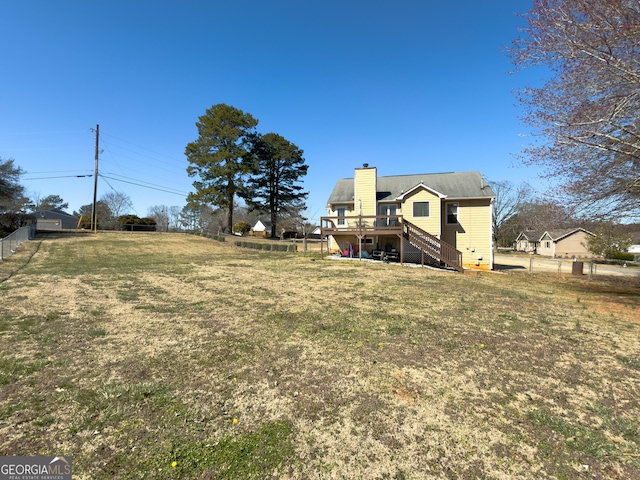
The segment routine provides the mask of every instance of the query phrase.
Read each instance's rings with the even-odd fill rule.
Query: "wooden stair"
[[[402,225],[403,231],[403,237],[413,246],[429,257],[430,263],[434,264],[440,267],[450,268],[462,273],[464,272],[462,261],[462,253],[452,246],[444,242],[437,237],[421,229],[415,225],[403,219]]]

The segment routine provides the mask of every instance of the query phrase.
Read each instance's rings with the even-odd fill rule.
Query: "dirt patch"
[[[15,273],[0,285],[0,451],[3,455],[64,454],[74,455],[74,478],[498,478],[635,478],[640,476],[640,357],[637,285],[618,280],[595,281],[550,275],[458,274],[369,262],[335,262],[305,255],[246,250],[207,239],[182,235],[115,234],[45,240],[32,258],[16,256]]]

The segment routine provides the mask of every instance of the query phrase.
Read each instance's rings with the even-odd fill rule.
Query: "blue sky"
[[[538,183],[536,170],[521,166],[515,156],[527,141],[513,90],[538,81],[533,71],[509,75],[512,66],[504,52],[523,20],[516,16],[532,7],[529,0],[456,1],[400,0],[393,2],[374,0],[174,0],[110,0],[106,2],[27,0],[0,5],[0,38],[2,70],[0,77],[0,158],[12,158],[26,173],[21,182],[32,195],[60,194],[72,211],[93,201],[93,178],[75,176],[94,172],[95,125],[100,124],[100,174],[98,196],[114,190],[130,195],[136,214],[145,216],[150,205],[183,206],[194,179],[186,175],[185,145],[198,137],[195,122],[212,104],[227,103],[255,116],[260,133],[277,132],[304,150],[309,169],[303,185],[309,192],[308,213],[313,219],[325,214],[326,200],[338,178],[353,176],[353,169],[367,163],[378,168],[379,175],[479,170],[488,180]]]

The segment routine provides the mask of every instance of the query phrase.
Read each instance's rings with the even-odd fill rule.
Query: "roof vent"
[[[364,163],[363,166],[363,168],[368,168],[369,164],[368,163]]]

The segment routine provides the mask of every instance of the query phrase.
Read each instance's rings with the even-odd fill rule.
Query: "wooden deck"
[[[402,239],[405,238],[410,244],[419,249],[422,255],[421,263],[425,262],[424,255],[432,259],[432,263],[454,269],[462,273],[464,270],[462,266],[462,253],[452,246],[444,242],[439,238],[422,230],[408,221],[405,221],[401,215],[390,216],[386,215],[361,215],[348,217],[321,217],[321,238],[340,235],[353,235],[361,241],[368,236],[376,235],[397,236],[399,240],[399,261],[403,262],[404,256]],[[358,249],[362,248],[361,242]]]

